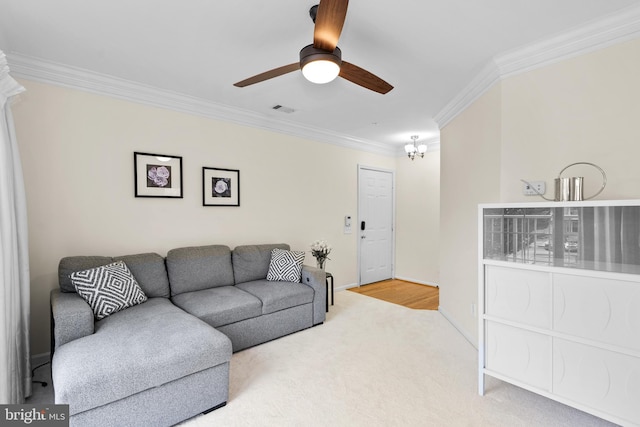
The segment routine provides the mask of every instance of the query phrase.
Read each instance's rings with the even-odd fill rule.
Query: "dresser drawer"
[[[547,391],[550,390],[551,374],[551,338],[545,335],[523,330],[487,320],[485,329],[487,345],[486,350],[485,367],[493,371],[530,385]]]
[[[640,283],[613,279],[561,274],[553,274],[554,298],[553,312],[554,316],[554,330],[563,333],[633,350],[640,351]]]
[[[553,348],[553,393],[570,399],[576,402],[630,421],[634,424],[640,424],[640,358],[635,357],[560,339],[554,339]]]
[[[487,315],[498,317],[507,320],[541,328],[551,329],[551,282],[549,273],[543,272],[493,266],[486,266],[485,311]]]

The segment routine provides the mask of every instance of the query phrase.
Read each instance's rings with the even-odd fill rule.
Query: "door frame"
[[[362,209],[360,203],[360,188],[361,170],[368,170],[378,172],[391,173],[392,184],[391,191],[392,208],[391,231],[391,250],[392,254],[391,259],[391,277],[395,279],[395,272],[396,244],[395,240],[396,234],[396,196],[395,185],[396,179],[395,174],[395,170],[358,164],[357,167],[357,217],[358,219],[356,223],[357,235],[357,285],[358,287],[362,286],[361,271],[361,257],[362,253],[361,246],[361,242],[360,217]]]

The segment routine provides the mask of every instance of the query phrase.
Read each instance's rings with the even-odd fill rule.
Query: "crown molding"
[[[530,71],[558,62],[640,37],[640,5],[634,5],[555,36],[538,41],[498,55],[491,59],[473,80],[433,118],[441,129],[499,81],[512,76]]]
[[[434,120],[441,129],[461,113],[486,92],[497,82],[500,80],[499,70],[494,61],[491,61],[486,64],[464,89],[457,95],[439,112],[434,116]]]
[[[194,97],[111,76],[15,53],[9,53],[7,56],[12,76],[33,81],[79,90],[155,107],[266,130],[281,133],[361,151],[390,156],[394,156],[396,152],[395,147],[375,141],[361,139],[309,126],[305,126],[277,119],[272,117]]]
[[[438,151],[440,150],[440,140],[438,139],[439,140],[427,143],[427,148],[428,146],[427,152]]]
[[[573,57],[585,54],[640,37],[640,6],[632,6],[615,13],[590,22],[584,25],[560,34],[554,37],[542,40],[499,55],[494,58],[496,64],[500,72],[501,78],[505,78],[549,65]]]

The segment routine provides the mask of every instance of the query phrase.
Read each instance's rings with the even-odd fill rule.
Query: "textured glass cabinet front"
[[[484,246],[483,258],[512,262],[547,265],[638,274],[640,270],[640,206],[612,206],[558,207],[550,206],[518,208],[483,208]]]

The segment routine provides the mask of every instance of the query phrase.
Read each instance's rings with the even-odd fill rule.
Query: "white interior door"
[[[359,168],[359,196],[358,221],[357,225],[360,239],[359,251],[360,259],[360,284],[363,285],[392,278],[393,270],[392,266],[393,260],[393,172]]]

